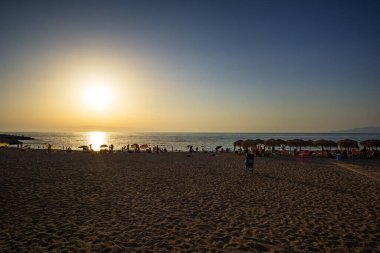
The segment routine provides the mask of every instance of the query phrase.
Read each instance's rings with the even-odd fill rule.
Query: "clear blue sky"
[[[165,98],[165,105],[175,109],[159,108],[163,120],[174,121],[172,125],[159,124],[156,129],[146,122],[136,126],[131,130],[238,131],[325,131],[348,128],[380,125],[380,47],[380,1],[230,1],[0,1],[0,105],[2,109],[0,128],[11,130],[15,128],[21,129],[54,127],[46,117],[43,125],[33,125],[30,120],[23,121],[22,113],[28,113],[28,107],[20,101],[19,106],[11,105],[21,94],[35,89],[26,81],[33,77],[32,66],[41,63],[45,56],[72,50],[76,52],[90,48],[95,51],[119,51],[139,57],[145,75],[154,72],[176,84],[178,88],[168,85],[162,91],[175,90],[177,99]],[[180,117],[190,115],[185,128],[172,117]],[[203,108],[208,108],[198,119],[196,115]],[[223,122],[228,119],[239,123]],[[9,114],[20,114],[18,118]],[[151,114],[159,117],[156,111]],[[75,128],[73,124],[67,127]]]

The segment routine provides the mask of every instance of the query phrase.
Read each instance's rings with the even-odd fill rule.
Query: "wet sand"
[[[187,157],[188,153],[134,154],[119,153],[105,154],[74,152],[70,153],[38,151],[21,152],[16,150],[0,150],[0,252],[213,252],[380,252],[380,182],[376,179],[379,175],[380,161],[340,162],[343,166],[330,159],[257,158],[254,173],[244,171],[244,157],[231,154],[206,154],[200,153]]]

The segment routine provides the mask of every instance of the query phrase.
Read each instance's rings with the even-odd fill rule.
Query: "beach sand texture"
[[[362,174],[334,164],[331,160],[283,158],[257,158],[254,173],[244,171],[244,157],[231,154],[209,154],[197,153],[187,158],[188,153],[132,154],[121,153],[105,154],[74,152],[70,153],[38,151],[21,152],[16,150],[1,150],[0,158],[0,252],[210,252],[380,252],[380,181],[374,180],[380,167],[380,161],[354,162],[355,169],[364,168]]]

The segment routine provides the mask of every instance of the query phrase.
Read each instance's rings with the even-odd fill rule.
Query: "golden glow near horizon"
[[[98,151],[100,150],[100,146],[104,144],[108,144],[106,142],[106,134],[103,132],[89,132],[88,135],[88,139],[89,145],[91,145],[93,150]]]
[[[183,77],[164,64],[151,64],[157,58],[142,53],[134,55],[133,50],[122,53],[122,50],[80,50],[57,47],[56,54],[38,53],[39,61],[26,61],[16,67],[6,76],[1,76],[0,80],[10,85],[0,94],[5,94],[0,102],[0,109],[1,128],[5,130],[34,131],[127,131],[210,132],[217,131],[246,132],[252,131],[263,132],[279,131],[288,132],[310,129],[317,131],[329,130],[329,126],[320,123],[320,118],[334,119],[324,113],[329,110],[329,105],[319,105],[320,110],[315,110],[315,104],[303,103],[302,109],[297,103],[293,103],[293,95],[288,95],[288,101],[275,100],[268,104],[266,99],[269,93],[263,88],[255,88],[255,92],[248,93],[246,89],[236,89],[234,85],[222,85],[215,89],[196,75]],[[98,149],[104,139],[101,134],[93,134],[90,142],[94,149]],[[346,116],[347,120],[334,123],[338,129],[343,127],[338,124],[349,126],[354,123],[349,121],[350,110],[339,113]],[[313,114],[303,114],[304,110],[313,110]],[[368,118],[367,114],[362,114],[363,122]],[[216,83],[220,80],[210,80]]]

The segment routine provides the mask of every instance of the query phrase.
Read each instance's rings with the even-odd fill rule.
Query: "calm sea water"
[[[380,139],[380,134],[367,134],[311,133],[126,133],[104,132],[84,132],[62,133],[34,132],[29,132],[17,133],[13,132],[12,134],[21,134],[35,138],[35,140],[29,141],[24,141],[25,144],[29,144],[32,148],[46,148],[48,144],[52,144],[54,149],[61,149],[64,147],[70,147],[75,150],[80,148],[78,146],[91,144],[95,150],[99,150],[100,145],[105,144],[109,145],[113,144],[117,150],[128,144],[132,144],[136,143],[140,145],[147,144],[151,146],[155,145],[164,146],[170,151],[171,149],[185,151],[188,145],[192,145],[195,147],[204,148],[207,150],[212,150],[217,146],[221,145],[225,148],[233,148],[233,142],[240,139],[262,139],[264,140],[272,138],[286,140],[298,138],[297,139],[311,140],[326,139],[336,141],[347,138],[356,140],[360,142],[367,139]]]

